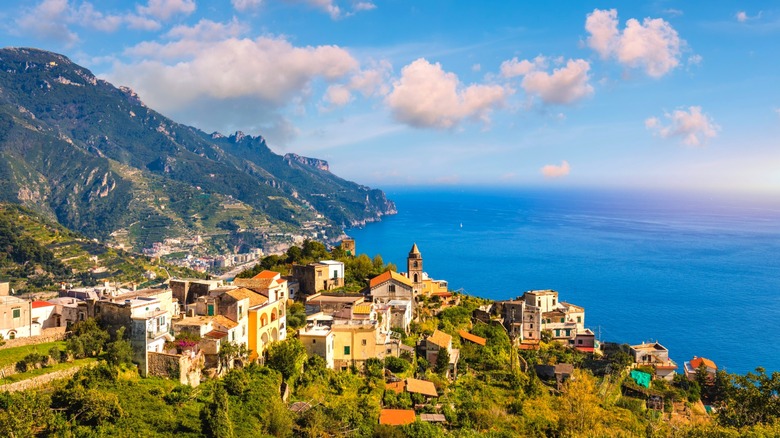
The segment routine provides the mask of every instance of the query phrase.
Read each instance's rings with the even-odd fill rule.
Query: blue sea
[[[586,324],[605,341],[634,344],[656,340],[666,346],[680,367],[695,355],[710,358],[728,372],[745,373],[761,366],[770,371],[780,371],[780,355],[775,348],[780,330],[780,199],[740,199],[698,194],[586,190],[498,189],[386,189],[386,193],[398,206],[398,214],[347,233],[356,240],[358,253],[381,254],[385,261],[395,263],[400,271],[406,271],[406,255],[416,241],[424,259],[424,269],[432,278],[448,280],[450,289],[497,300],[512,298],[532,289],[553,289],[559,291],[561,300],[586,307]]]

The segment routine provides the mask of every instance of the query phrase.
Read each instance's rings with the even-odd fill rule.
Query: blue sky
[[[775,2],[562,2],[370,1],[308,0],[145,0],[141,1],[5,0],[0,7],[1,38],[5,46],[31,46],[62,53],[116,85],[131,86],[149,106],[176,120],[208,131],[260,133],[278,153],[292,152],[328,160],[334,174],[379,187],[405,185],[581,186],[780,192],[780,6]]]

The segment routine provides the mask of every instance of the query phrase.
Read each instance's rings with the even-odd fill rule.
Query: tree
[[[450,368],[449,364],[450,360],[450,356],[448,350],[445,348],[440,348],[436,358],[435,369],[436,372],[441,375],[446,375]]]
[[[590,434],[598,435],[597,430],[602,412],[596,392],[595,378],[588,372],[576,369],[571,377],[564,386],[563,393],[560,399],[560,418],[561,428],[566,436],[585,436]]]
[[[201,415],[202,431],[204,435],[214,438],[231,438],[234,436],[232,423],[230,419],[229,410],[229,400],[228,395],[224,387],[221,383],[217,383],[214,388],[212,395],[212,401],[204,406],[201,411]]]
[[[306,353],[305,348],[298,338],[289,338],[285,340],[271,344],[267,350],[268,358],[265,365],[280,372],[285,380],[293,379],[298,377],[302,371],[304,361],[306,360]]]
[[[124,364],[132,364],[134,354],[132,346],[128,340],[124,339],[125,327],[120,327],[116,333],[116,340],[108,344],[106,354],[106,360],[111,365],[118,366]]]

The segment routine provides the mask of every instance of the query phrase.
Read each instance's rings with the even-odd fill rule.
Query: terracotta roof
[[[228,333],[221,331],[216,330],[212,330],[203,336],[208,338],[215,339],[221,339],[229,335],[228,334]]]
[[[521,350],[536,350],[540,348],[538,340],[523,340],[517,347]]]
[[[394,271],[385,271],[385,272],[375,277],[370,280],[370,287],[373,288],[387,281],[394,280],[408,286],[413,287],[412,281],[406,277]]]
[[[411,378],[406,378],[406,391],[412,393],[418,393],[422,394],[426,396],[435,397],[439,397],[435,387],[434,383],[429,381],[415,379]]]
[[[253,277],[251,278],[256,279],[275,279],[278,275],[279,277],[280,273],[268,270],[264,270],[259,273]]]
[[[403,381],[400,381],[396,382],[391,382],[386,384],[386,390],[388,390],[392,391],[396,393],[401,393],[404,391],[405,387],[405,382]]]
[[[355,314],[362,315],[367,315],[371,313],[372,308],[372,304],[370,303],[363,303],[365,304],[360,304],[356,305],[353,309],[353,313]]]
[[[453,293],[449,292],[435,292],[431,294],[434,296],[436,296],[444,298],[449,298],[453,296]]]
[[[239,325],[238,323],[222,315],[216,315],[218,316],[214,316],[213,321],[218,324],[229,329],[235,328]]]
[[[227,294],[238,300],[248,298],[250,308],[262,305],[268,303],[268,298],[258,293],[243,287],[236,289],[227,292]]]
[[[468,332],[465,330],[460,330],[458,333],[462,338],[477,344],[484,346],[486,345],[486,339],[472,334]]]
[[[380,411],[379,424],[388,425],[404,425],[414,423],[416,419],[415,410],[391,409],[383,409]]]
[[[717,369],[717,365],[711,360],[701,357],[693,357],[695,358],[690,361],[690,364],[691,368],[696,369],[702,364],[704,364],[704,366],[708,368]]]
[[[42,301],[36,300],[32,302],[32,308],[39,308],[51,306],[55,306],[55,304],[44,301]]]
[[[433,343],[443,348],[448,348],[451,344],[452,337],[448,334],[437,329],[432,335],[427,338],[428,341]]]

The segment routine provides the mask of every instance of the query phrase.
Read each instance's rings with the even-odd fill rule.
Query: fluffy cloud
[[[475,84],[464,87],[454,73],[445,72],[439,63],[431,64],[423,57],[402,68],[401,77],[393,83],[393,91],[384,99],[397,120],[415,127],[444,129],[454,127],[465,119],[479,119],[486,121],[491,110],[503,104],[510,91],[499,85],[485,85]]]
[[[543,69],[547,67],[547,59],[540,55],[530,61],[528,60],[523,60],[519,61],[516,57],[510,60],[503,62],[500,67],[500,74],[505,78],[511,78],[526,75],[534,70]]]
[[[748,17],[745,11],[740,11],[736,13],[735,17],[739,22],[743,22],[747,21]]]
[[[325,94],[324,98],[325,102],[333,106],[344,106],[352,100],[352,94],[350,90],[346,86],[337,84],[329,86]]]
[[[147,6],[138,6],[137,10],[140,14],[157,18],[163,20],[167,20],[176,14],[188,15],[195,11],[196,5],[194,0],[149,0]]]
[[[558,178],[566,176],[570,173],[570,167],[569,163],[564,159],[560,165],[549,164],[542,167],[539,171],[547,178]]]
[[[354,7],[354,11],[366,11],[376,9],[377,7],[374,3],[370,2],[357,2]]]
[[[666,113],[664,116],[668,123],[664,124],[658,117],[652,117],[645,120],[645,127],[661,137],[662,138],[680,138],[683,144],[690,146],[701,146],[710,138],[716,137],[720,127],[715,124],[712,118],[702,112],[700,106],[692,106],[687,109],[689,110],[681,109],[676,110],[671,113]]]
[[[590,35],[587,39],[587,44],[600,55],[603,59],[614,58],[621,64],[633,68],[642,68],[650,77],[661,77],[679,65],[681,53],[680,49],[684,42],[668,22],[659,18],[655,19],[645,18],[641,23],[636,19],[632,18],[628,20],[622,32],[618,29],[617,9],[603,10],[596,9],[586,17],[585,29]]]
[[[369,68],[363,69],[353,74],[345,84],[334,84],[328,87],[323,99],[329,107],[339,106],[343,106],[353,100],[352,92],[360,92],[364,97],[383,96],[389,92],[389,88],[388,84],[392,67],[388,61],[372,62]]]
[[[158,59],[146,60],[133,64],[117,64],[110,76],[114,81],[131,85],[154,107],[166,110],[174,110],[198,98],[228,99],[251,96],[273,105],[283,106],[295,95],[308,88],[310,82],[319,77],[327,81],[336,81],[357,70],[359,64],[347,51],[337,46],[295,47],[283,38],[261,37],[254,40],[231,38],[219,41],[195,41],[188,39],[178,40],[167,44],[151,43],[140,45],[128,53],[139,55],[157,53]],[[184,56],[189,59],[169,64],[164,57],[176,58]]]
[[[554,69],[551,74],[546,71],[550,62],[546,57],[540,55],[532,60],[519,60],[515,58],[503,62],[500,67],[500,75],[505,78],[523,77],[521,86],[529,96],[538,96],[545,104],[570,104],[593,94],[594,90],[589,81],[590,64],[586,61],[581,59],[575,60],[568,60],[564,66]],[[559,65],[564,63],[564,58],[555,58],[552,62]]]
[[[68,45],[70,45],[78,41],[78,36],[68,28],[68,24],[72,9],[67,0],[44,0],[32,9],[27,11],[19,16],[15,21],[17,28],[16,32],[28,32],[41,39],[61,41]]]
[[[71,24],[106,32],[112,32],[117,30],[122,23],[127,21],[125,17],[119,15],[105,14],[99,11],[89,2],[72,3],[68,0],[43,0],[34,7],[22,12],[16,20],[16,33],[28,33],[40,39],[62,42],[67,46],[71,45],[79,40],[78,35],[70,29]]]
[[[591,95],[595,89],[588,83],[589,77],[588,73],[590,66],[586,60],[568,60],[565,67],[554,69],[552,74],[542,71],[532,71],[525,75],[521,85],[528,94],[539,96],[545,103],[558,104],[569,104]]]
[[[248,26],[240,22],[234,17],[231,22],[225,23],[216,22],[206,19],[201,19],[198,23],[193,26],[180,25],[174,27],[166,33],[166,37],[171,39],[188,40],[214,41],[234,37],[239,37],[244,34],[249,30]]]

